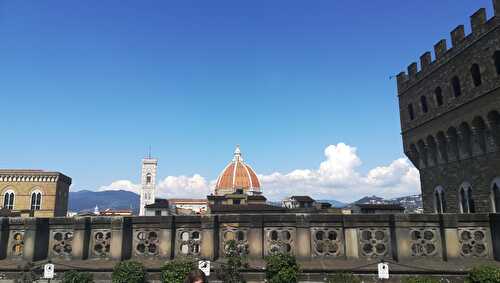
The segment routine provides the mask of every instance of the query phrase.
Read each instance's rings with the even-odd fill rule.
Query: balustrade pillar
[[[24,218],[24,238],[23,258],[28,261],[36,261],[46,259],[48,250],[49,239],[48,218]]]
[[[132,243],[132,228],[131,221],[130,217],[113,217],[111,220],[111,235],[110,258],[117,260],[129,259],[131,255]]]
[[[440,221],[442,233],[443,253],[443,258],[446,260],[455,259],[460,257],[460,242],[458,236],[458,222],[456,214],[440,214]]]
[[[345,247],[346,257],[349,259],[359,259],[359,245],[358,230],[354,222],[354,215],[344,215],[343,218],[344,231]]]
[[[0,217],[0,260],[6,258],[7,254],[7,250],[9,234],[8,218]]]
[[[403,214],[399,215],[394,215],[391,219],[391,244],[393,247],[393,255],[395,259],[399,261],[400,259],[410,258],[412,254],[411,249],[411,240],[409,231],[408,226],[408,216]]]
[[[90,217],[78,217],[74,219],[73,230],[72,253],[72,259],[87,259],[88,255],[89,246],[90,238]]]
[[[297,215],[296,245],[295,245],[297,257],[302,258],[311,258],[311,235],[309,219],[306,215]]]
[[[250,222],[250,228],[248,234],[249,253],[249,257],[254,258],[262,258],[264,255],[264,247],[263,243],[264,243],[263,219],[263,215],[252,215]]]
[[[201,248],[200,255],[205,259],[214,260],[219,251],[217,249],[218,245],[218,237],[217,233],[218,227],[218,220],[217,216],[211,215],[201,216],[202,238]]]
[[[174,255],[174,249],[175,245],[173,236],[175,232],[174,227],[174,220],[173,216],[161,216],[160,219],[159,247],[159,253],[162,258],[172,259]]]

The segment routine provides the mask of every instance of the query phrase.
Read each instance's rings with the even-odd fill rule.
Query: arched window
[[[471,74],[474,84],[476,87],[481,85],[482,83],[481,75],[480,70],[480,68],[478,64],[473,64],[470,70]]]
[[[472,188],[470,184],[466,183],[464,183],[460,188],[459,192],[460,208],[461,213],[474,213],[475,211],[474,203],[472,193]]]
[[[425,96],[421,96],[420,99],[421,104],[421,108],[423,112],[423,113],[427,113],[428,111],[428,109],[427,100]]]
[[[446,211],[446,205],[445,194],[444,189],[440,186],[436,188],[434,194],[434,204],[435,212],[438,213],[445,213]]]
[[[152,181],[152,177],[151,173],[148,173],[146,176],[146,184],[151,184]]]
[[[12,210],[14,209],[15,193],[12,191],[10,190],[5,192],[4,197],[3,207],[7,209]]]
[[[461,86],[459,78],[456,76],[452,78],[451,82],[455,98],[460,96],[462,91],[461,90]]]
[[[491,198],[493,211],[495,213],[500,213],[500,177],[498,178],[496,178],[492,184]]]
[[[40,210],[41,208],[42,194],[40,191],[36,190],[31,193],[31,210]]]
[[[493,56],[496,69],[497,75],[500,75],[500,51],[496,51]]]
[[[435,90],[435,97],[436,105],[439,106],[443,105],[444,100],[443,102],[442,89],[439,87],[438,86]]]
[[[410,120],[414,120],[415,116],[414,115],[414,111],[413,106],[414,105],[410,104],[408,106],[408,112],[410,119]]]

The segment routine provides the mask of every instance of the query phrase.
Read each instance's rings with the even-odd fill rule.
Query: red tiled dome
[[[239,189],[243,189],[243,193],[252,192],[260,192],[260,183],[256,174],[254,170],[248,165],[244,163],[239,147],[237,147],[234,153],[234,158],[226,167],[219,176],[217,180],[215,191],[215,195],[222,195],[232,193]]]

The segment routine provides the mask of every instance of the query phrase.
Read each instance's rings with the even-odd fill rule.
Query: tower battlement
[[[406,72],[400,73],[397,77],[399,107],[403,145],[405,154],[419,170],[425,212],[453,212],[464,213],[500,211],[500,178],[497,180],[500,167],[500,0],[493,0],[494,15],[488,19],[486,9],[481,8],[471,16],[471,33],[466,36],[464,25],[460,25],[451,31],[451,48],[445,39],[439,40],[434,46],[434,61],[431,52],[425,52],[420,58],[420,70],[416,62],[409,65]]]
[[[486,9],[482,8],[477,11],[470,17],[471,33],[466,36],[464,25],[460,25],[450,32],[452,46],[448,49],[448,44],[446,39],[439,40],[434,46],[434,61],[430,51],[425,52],[420,58],[420,68],[419,70],[417,62],[412,62],[407,68],[407,70],[397,74],[398,95],[402,95],[410,88],[459,54],[465,49],[473,45],[486,34],[496,29],[500,26],[500,0],[493,0],[494,14],[489,20],[487,17]]]

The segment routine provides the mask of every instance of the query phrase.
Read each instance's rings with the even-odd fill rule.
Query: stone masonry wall
[[[494,211],[490,197],[492,193],[491,181],[500,176],[500,164],[498,156],[500,147],[500,43],[500,0],[493,0],[494,14],[489,20],[484,8],[479,10],[471,16],[471,34],[466,35],[462,24],[451,32],[452,47],[448,48],[446,40],[440,40],[434,47],[434,60],[430,52],[424,53],[420,59],[420,71],[416,62],[409,65],[407,72],[398,74],[398,92],[402,134],[405,153],[420,171],[425,213],[436,211],[435,200],[435,191],[439,186],[444,190],[446,202],[445,212],[461,212],[458,204],[460,187],[465,183],[471,183],[473,199],[477,212],[490,212]]]
[[[260,258],[275,253],[290,253],[302,259],[381,259],[402,260],[410,258],[427,257],[444,260],[456,258],[466,259],[487,259],[500,258],[500,218],[495,214],[360,215],[314,214],[294,214],[242,215],[227,215],[144,217],[113,217],[53,218],[0,218],[0,259],[37,261],[47,259],[53,260],[130,259],[168,259],[188,255],[212,260],[223,256],[228,240],[235,240],[240,250],[246,252],[250,258]]]

